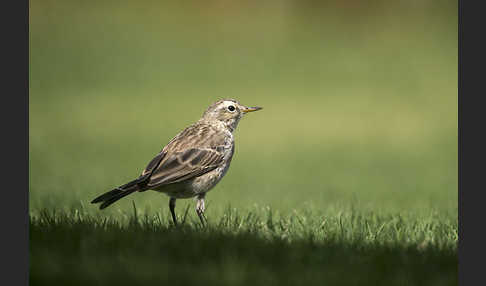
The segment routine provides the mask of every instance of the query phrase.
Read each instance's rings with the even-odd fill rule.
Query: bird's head
[[[241,105],[238,101],[231,99],[225,99],[217,101],[213,104],[205,111],[201,120],[207,121],[211,122],[218,121],[224,124],[230,131],[234,131],[239,121],[245,114],[262,109],[261,107],[248,107]]]

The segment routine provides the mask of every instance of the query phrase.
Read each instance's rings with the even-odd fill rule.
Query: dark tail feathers
[[[90,202],[94,204],[102,202],[102,203],[99,208],[103,209],[107,207],[122,198],[134,192],[142,189],[140,185],[141,181],[140,178],[139,178],[108,192],[105,193],[99,196],[92,201]]]

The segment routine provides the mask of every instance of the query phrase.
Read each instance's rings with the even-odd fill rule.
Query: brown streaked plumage
[[[209,107],[198,121],[185,129],[170,141],[149,163],[138,178],[109,192],[103,194],[94,199],[91,203],[101,203],[100,209],[104,209],[118,200],[136,191],[142,192],[148,190],[153,190],[167,194],[170,198],[169,206],[174,224],[177,224],[175,213],[175,199],[197,197],[196,211],[203,224],[204,200],[206,193],[216,185],[226,173],[230,165],[234,151],[234,141],[232,132],[236,129],[239,121],[245,113],[260,110],[260,107],[245,107],[235,100],[227,99],[218,101]]]

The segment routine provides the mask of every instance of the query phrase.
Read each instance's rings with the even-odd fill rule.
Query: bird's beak
[[[243,113],[247,113],[257,111],[262,109],[262,107],[244,107],[246,108],[242,110]]]

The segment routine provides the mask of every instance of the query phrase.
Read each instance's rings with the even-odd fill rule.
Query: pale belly
[[[226,173],[229,167],[230,161],[223,166],[207,173],[201,176],[182,182],[160,186],[160,187],[152,190],[164,193],[169,196],[175,198],[191,198],[201,194],[207,193],[209,191],[221,180]]]

